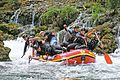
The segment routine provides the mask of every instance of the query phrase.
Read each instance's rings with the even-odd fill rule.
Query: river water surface
[[[68,65],[64,65],[58,62],[59,63],[53,62],[55,63],[49,62],[44,62],[36,61],[32,60],[30,64],[28,64],[28,56],[31,52],[31,48],[28,49],[25,56],[22,59],[21,57],[23,52],[24,42],[23,40],[19,39],[17,40],[9,41],[5,41],[5,46],[7,46],[11,48],[12,49],[9,55],[12,61],[10,62],[0,62],[0,80],[69,80],[65,78],[69,78],[70,80],[74,79],[72,80],[120,80],[120,60],[119,53],[112,56],[110,56],[113,62],[113,64],[111,65],[106,63],[103,56],[100,56],[96,55],[96,63],[88,64],[73,65],[69,66]]]

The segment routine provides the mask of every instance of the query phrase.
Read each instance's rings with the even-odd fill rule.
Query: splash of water
[[[117,44],[118,48],[113,52],[115,53],[110,54],[114,57],[120,57],[120,26],[118,25],[117,38]]]

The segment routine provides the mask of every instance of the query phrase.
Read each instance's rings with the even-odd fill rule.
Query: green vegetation
[[[109,7],[112,9],[117,9],[115,8],[120,7],[120,0],[108,0]]]
[[[39,31],[44,31],[48,29],[48,26],[42,26],[34,28],[31,30],[36,33],[34,34],[41,32]]]
[[[0,24],[0,30],[3,31],[4,35],[9,34],[10,35],[17,36],[20,32],[17,25],[15,24]]]
[[[60,7],[62,8],[55,7],[57,8],[53,7],[48,9],[47,12],[43,13],[42,16],[42,24],[45,24],[43,25],[48,24],[46,25],[51,24],[55,24],[55,28],[57,25],[60,29],[64,29],[62,27],[64,23],[68,24],[68,25],[76,19],[78,15],[79,11],[75,8],[70,6],[65,6],[67,7]]]
[[[105,8],[103,8],[101,4],[97,3],[94,3],[92,7],[91,6],[92,14],[92,18],[94,23],[92,24],[96,25],[98,18],[99,20],[100,14],[105,13]]]

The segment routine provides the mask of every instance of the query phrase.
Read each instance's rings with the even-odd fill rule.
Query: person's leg
[[[60,45],[55,45],[53,46],[55,50],[61,50],[65,52],[66,52],[67,48],[59,46]]]
[[[68,51],[70,51],[70,49],[75,49],[75,46],[79,44],[77,43],[72,43],[68,45],[67,50]]]
[[[88,49],[87,46],[83,45],[77,45],[76,44],[75,49]]]
[[[63,52],[63,50],[54,50],[54,54],[59,54]]]

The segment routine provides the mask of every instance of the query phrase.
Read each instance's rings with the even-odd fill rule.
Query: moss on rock
[[[6,47],[4,47],[3,39],[3,35],[2,37],[3,33],[4,32],[0,31],[0,61],[6,61],[10,60],[9,56],[10,48]]]
[[[101,32],[101,40],[103,44],[104,48],[104,51],[108,53],[110,53],[114,52],[117,47],[116,40],[115,39],[116,37],[112,31],[113,29],[116,25],[114,25],[108,22],[107,22],[102,25],[98,25],[100,26],[95,27],[97,31]],[[97,52],[101,52],[100,51],[98,48],[98,46],[95,51]]]

